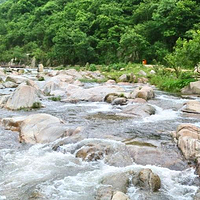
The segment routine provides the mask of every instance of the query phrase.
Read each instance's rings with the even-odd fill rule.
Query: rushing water
[[[160,191],[154,194],[149,194],[148,198],[136,187],[132,185],[128,188],[128,194],[131,200],[153,199],[170,200],[176,199],[181,200],[191,200],[198,188],[195,182],[197,177],[194,172],[194,169],[188,167],[187,163],[176,170],[154,165],[143,165],[135,163],[126,167],[116,167],[107,165],[103,160],[90,162],[86,162],[75,157],[75,153],[69,150],[80,142],[66,144],[61,148],[69,151],[55,151],[51,149],[58,141],[48,144],[38,144],[34,145],[20,144],[18,141],[18,133],[5,130],[1,126],[0,131],[0,200],[20,200],[37,199],[60,200],[94,200],[95,192],[100,185],[102,178],[114,173],[130,171],[138,171],[144,168],[149,168],[160,176],[162,184]],[[156,114],[142,119],[124,118],[117,117],[113,114],[118,112],[123,108],[120,106],[113,106],[104,102],[95,103],[83,102],[75,104],[42,100],[45,107],[40,110],[27,112],[23,111],[8,111],[4,109],[0,109],[1,118],[22,115],[27,115],[38,112],[43,113],[49,113],[62,119],[72,128],[79,126],[84,127],[83,134],[86,140],[95,140],[100,139],[112,146],[122,143],[123,140],[135,140],[150,143],[157,146],[167,152],[176,151],[180,153],[176,146],[171,139],[170,132],[176,130],[177,125],[181,123],[191,123],[199,125],[199,119],[195,116],[184,114],[181,111],[182,104],[188,100],[158,91],[156,91],[156,98],[148,102],[156,108]],[[119,141],[113,140],[111,136],[114,138],[119,138]],[[9,93],[9,91],[2,91],[2,93]]]

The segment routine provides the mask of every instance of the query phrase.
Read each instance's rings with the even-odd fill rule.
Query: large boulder
[[[3,108],[7,102],[10,96],[11,95],[2,95],[4,96],[0,96],[0,107]]]
[[[91,88],[86,89],[79,87],[74,88],[74,90],[72,91],[67,90],[68,97],[66,100],[66,101],[71,102],[88,101],[96,102],[97,101],[103,101],[106,95],[110,94],[111,93],[120,93],[124,92],[124,89],[118,86],[112,85],[101,85],[103,86],[98,86]]]
[[[200,94],[200,81],[195,81],[197,82],[190,82],[188,86],[184,87],[181,91],[182,94],[187,94],[185,95],[190,94]]]
[[[152,88],[148,86],[139,86],[141,87],[137,87],[134,91],[130,93],[130,98],[141,98],[147,100],[154,98],[155,96],[153,89],[154,88]]]
[[[186,102],[183,108],[182,109],[183,112],[193,113],[200,114],[200,102],[195,100],[191,100],[191,101]]]
[[[40,92],[34,87],[28,85],[22,84],[20,84],[16,89],[12,95],[9,98],[5,106],[8,109],[15,110],[25,108],[32,108],[36,102],[37,103],[40,102],[39,98]]]
[[[177,127],[177,130],[175,135],[174,135],[176,138],[178,146],[181,150],[186,159],[190,159],[194,160],[200,157],[200,128],[197,127],[191,124],[182,124]]]
[[[48,114],[35,114],[28,116],[21,124],[20,129],[20,133],[19,137],[21,142],[29,143],[33,144],[38,143],[46,143],[54,141],[59,138],[66,136],[68,132],[67,133],[67,128],[65,124],[58,118]]]
[[[146,190],[148,190],[154,192],[158,191],[160,189],[161,185],[161,181],[158,175],[154,173],[153,173],[151,169],[144,169],[140,171],[139,174],[138,179],[139,177],[138,181],[138,185],[142,188]]]
[[[155,114],[156,110],[153,106],[146,104],[131,104],[133,105],[129,105],[125,107],[122,111],[123,112],[118,113],[118,115],[121,115],[133,117],[147,117],[151,115]]]

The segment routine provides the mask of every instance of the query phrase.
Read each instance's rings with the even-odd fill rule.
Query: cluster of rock
[[[153,173],[151,169],[146,168],[136,172],[137,171],[132,171],[113,173],[102,178],[101,182],[102,186],[101,186],[97,189],[96,196],[95,200],[105,200],[103,199],[110,200],[130,200],[130,199],[127,194],[126,196],[127,190],[127,189],[130,185],[134,185],[136,187],[140,188],[141,191],[152,192],[156,192],[160,189],[161,185],[161,181],[158,175],[154,173]]]

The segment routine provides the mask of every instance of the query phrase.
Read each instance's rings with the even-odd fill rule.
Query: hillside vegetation
[[[0,61],[4,62],[14,58],[25,63],[30,62],[30,58],[35,57],[38,61],[50,66],[76,64],[84,65],[88,62],[98,64],[108,64],[121,62],[125,63],[132,62],[141,62],[142,59],[146,59],[150,62],[154,61],[169,65],[173,67],[194,67],[200,60],[200,53],[199,49],[200,39],[200,3],[196,0],[110,0],[9,0],[5,1],[0,1]]]

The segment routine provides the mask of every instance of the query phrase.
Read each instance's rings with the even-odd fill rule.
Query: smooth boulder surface
[[[200,102],[195,100],[191,100],[191,101],[186,102],[183,108],[182,109],[183,112],[193,113],[200,114]]]
[[[9,98],[5,106],[5,108],[9,109],[14,110],[25,108],[31,108],[34,104],[35,103],[40,102],[39,97],[39,91],[34,87],[28,85],[22,84],[20,84]]]
[[[184,87],[181,91],[181,93],[186,95],[189,94],[187,95],[192,94],[200,94],[200,81],[195,81],[197,82],[190,82],[188,86]]]
[[[200,157],[200,128],[197,127],[191,124],[182,124],[177,127],[177,130],[175,135],[174,135],[176,138],[178,146],[181,150],[183,154],[186,159],[190,159],[194,160]]]
[[[125,194],[122,192],[119,191],[115,192],[112,198],[112,200],[130,200],[130,198]]]
[[[65,124],[58,118],[48,114],[34,114],[29,116],[21,123],[20,128],[20,132],[19,136],[20,138],[20,142],[31,143],[29,144],[42,143],[48,143],[54,141],[59,138],[66,136],[68,132],[66,131],[68,130]]]
[[[153,88],[152,88],[149,86],[139,86],[141,87],[137,87],[134,91],[130,93],[130,98],[141,98],[147,100],[151,99],[155,97],[155,92],[154,94]]]
[[[111,93],[118,93],[124,92],[124,89],[118,86],[112,85],[103,85],[101,86],[94,86],[96,87],[86,89],[82,88],[79,87],[72,91],[67,91],[68,96],[66,100],[64,101],[72,102],[87,101],[96,102],[103,101],[106,95],[110,94]]]
[[[131,104],[133,105],[129,105],[125,107],[122,111],[123,112],[118,113],[118,115],[121,115],[133,117],[147,117],[151,115],[155,114],[156,110],[153,106],[146,104]]]

